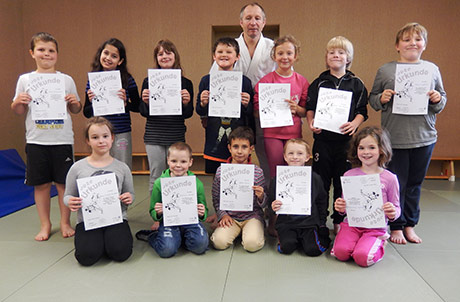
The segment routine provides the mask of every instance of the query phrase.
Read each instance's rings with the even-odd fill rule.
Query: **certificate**
[[[148,69],[149,95],[149,115],[181,115],[182,113],[181,81],[181,70],[177,69]]]
[[[394,89],[396,93],[393,97],[393,106],[392,111],[394,114],[413,115],[426,115],[428,111],[428,106],[429,98],[427,94],[430,91],[433,73],[431,69],[424,64],[396,64],[395,87]]]
[[[88,73],[90,88],[95,96],[92,100],[92,105],[95,116],[109,115],[114,114],[125,113],[125,107],[124,100],[117,95],[118,91],[122,88],[120,72],[118,69],[113,71],[95,72]]]
[[[282,201],[282,207],[275,213],[278,214],[311,215],[311,182],[312,170],[310,166],[277,166],[276,183],[276,199]]]
[[[250,164],[221,164],[220,198],[220,210],[239,211],[253,211],[253,204],[254,192],[252,188],[254,184],[254,165]]]
[[[334,89],[320,87],[319,90],[316,110],[314,120],[314,127],[330,131],[341,134],[340,127],[348,121],[352,97],[352,92]]]
[[[213,117],[217,117],[240,118],[241,112],[242,73],[239,71],[215,71],[210,74],[210,84],[209,105],[208,116]]]
[[[380,177],[377,173],[372,175],[352,176],[342,176],[341,179],[343,193],[343,197],[346,202],[346,209],[349,225],[354,227],[373,228],[383,228],[387,226],[385,216],[383,209],[383,203]]]
[[[77,184],[80,198],[82,198],[82,211],[85,230],[95,229],[120,223],[123,221],[121,206],[121,202],[119,198],[119,193],[115,173],[110,173],[90,177],[77,179]]]
[[[289,126],[294,125],[289,103],[285,101],[290,99],[290,84],[275,84],[259,83],[259,114],[261,126],[263,128]]]
[[[196,180],[196,176],[183,176],[181,177],[177,177],[161,178],[161,191],[162,195],[163,217],[164,226],[173,226],[193,224],[198,223],[197,201]]]
[[[30,83],[26,92],[31,96],[32,100],[30,103],[31,115],[32,120],[44,120],[67,119],[67,104],[65,100],[65,79],[63,75],[58,73],[31,73],[29,76]]]

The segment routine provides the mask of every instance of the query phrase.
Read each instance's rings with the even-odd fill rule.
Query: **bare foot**
[[[217,216],[218,215],[214,214],[210,216],[205,220],[205,222],[210,223],[210,227],[213,229],[216,229],[218,225],[218,221]]]
[[[418,244],[421,243],[422,243],[422,239],[415,233],[414,228],[415,227],[405,227],[404,230],[404,235],[409,242]]]
[[[75,235],[75,230],[68,224],[61,224],[61,233],[63,238],[67,238],[71,237]]]
[[[406,244],[407,242],[405,238],[402,230],[392,230],[390,236],[390,241],[396,244]]]
[[[333,231],[335,236],[336,234],[337,236],[338,231],[339,233],[340,228],[340,224],[334,224],[334,231]]]
[[[49,226],[45,226],[41,227],[40,232],[35,236],[35,240],[38,241],[47,241],[49,238],[51,230],[51,225],[47,225]]]
[[[151,230],[154,231],[158,230],[159,228],[160,223],[157,221],[155,221],[151,227]]]

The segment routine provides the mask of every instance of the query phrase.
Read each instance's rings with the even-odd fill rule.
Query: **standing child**
[[[253,207],[253,211],[230,211],[220,210],[220,195],[221,167],[218,168],[213,182],[212,189],[213,204],[217,214],[218,220],[218,226],[210,238],[215,248],[221,250],[228,248],[234,241],[237,236],[242,232],[242,242],[243,248],[249,252],[255,252],[263,248],[265,242],[264,235],[264,226],[263,209],[266,205],[267,201],[267,196],[264,191],[265,183],[263,172],[259,167],[254,166]],[[227,162],[234,164],[251,164],[250,155],[254,148],[254,135],[252,129],[248,127],[238,127],[230,133],[228,140],[228,146],[231,156]]]
[[[259,116],[259,83],[288,83],[292,86],[290,87],[291,98],[286,100],[289,104],[293,117],[294,124],[290,126],[267,128],[263,128],[265,149],[270,171],[270,177],[276,176],[276,165],[284,165],[283,148],[286,141],[292,138],[302,138],[302,130],[301,117],[305,117],[306,112],[305,105],[306,107],[307,94],[309,83],[304,77],[293,70],[293,65],[298,59],[300,51],[300,45],[293,36],[288,35],[276,39],[271,52],[271,57],[277,64],[276,70],[263,77],[255,86],[254,105],[254,113],[257,119]]]
[[[393,157],[388,168],[397,175],[400,183],[400,197],[402,213],[399,219],[390,224],[391,234],[390,241],[399,244],[405,244],[406,242],[421,243],[422,239],[415,233],[414,228],[419,221],[420,211],[419,205],[422,183],[426,173],[437,138],[437,132],[435,128],[436,115],[442,111],[447,101],[439,68],[433,63],[421,60],[421,56],[426,47],[427,39],[427,31],[423,26],[417,23],[408,23],[397,32],[396,39],[396,49],[399,54],[399,60],[385,64],[378,70],[369,99],[370,105],[377,111],[381,110],[381,124],[390,134],[393,151]],[[393,105],[396,65],[398,64],[423,66],[434,71],[431,83],[431,89],[427,94],[429,98],[427,115],[407,115],[393,114],[392,109]]]
[[[356,132],[357,128],[367,119],[367,91],[362,81],[349,70],[353,59],[353,45],[349,40],[341,36],[338,36],[331,39],[328,43],[326,49],[326,65],[328,69],[322,73],[318,78],[313,81],[308,90],[307,113],[308,124],[314,136],[313,153],[313,170],[321,176],[326,191],[328,196],[332,182],[334,188],[333,195],[333,201],[342,195],[340,177],[351,167],[347,160],[347,153],[348,145],[352,135]],[[313,127],[313,125],[318,98],[318,94],[321,87],[352,92],[352,99],[348,118],[347,122],[341,126],[341,134]],[[332,216],[334,225],[334,232],[337,233],[338,226],[343,220],[343,216],[334,211]]]
[[[125,101],[125,113],[104,116],[110,121],[114,128],[115,134],[114,139],[114,143],[111,150],[111,155],[117,159],[125,163],[132,169],[132,147],[130,111],[135,112],[139,112],[139,107],[140,99],[137,85],[134,79],[128,71],[127,66],[127,60],[125,47],[121,41],[115,38],[111,38],[103,43],[98,49],[92,64],[92,72],[103,71],[107,71],[120,70],[122,85],[123,88],[119,90],[117,95]],[[83,113],[88,119],[94,115],[92,101],[95,95],[90,89],[89,80],[86,87],[86,98]]]
[[[215,173],[221,162],[225,163],[230,155],[228,148],[228,136],[232,130],[240,126],[249,126],[249,119],[251,119],[253,114],[253,91],[251,81],[247,77],[243,75],[241,99],[241,114],[240,118],[215,117],[208,117],[209,91],[210,75],[208,74],[201,79],[199,87],[199,91],[197,99],[196,112],[203,117],[207,117],[205,131],[206,135],[204,152],[205,166],[206,173]],[[227,71],[232,71],[235,64],[239,58],[239,46],[235,39],[226,37],[217,40],[214,44],[213,49],[213,58],[219,67],[218,70]]]
[[[281,214],[277,216],[275,227],[276,227],[279,242],[278,247],[279,252],[285,254],[291,254],[300,246],[307,256],[318,256],[328,249],[331,241],[329,237],[329,230],[326,226],[328,202],[326,193],[320,176],[316,173],[312,171],[311,198],[311,215],[289,215]],[[284,158],[289,166],[304,166],[310,157],[309,148],[308,144],[302,139],[289,139],[284,146]],[[271,183],[269,200],[272,201],[271,206],[274,212],[279,211],[283,203],[279,200],[275,200],[276,194],[276,176]]]
[[[383,209],[386,219],[392,221],[398,218],[400,214],[399,197],[399,188],[397,176],[383,168],[390,161],[392,154],[390,141],[386,132],[378,127],[366,127],[353,137],[349,152],[349,157],[353,164],[361,165],[360,167],[349,170],[343,175],[348,176],[354,176],[372,174],[379,174],[382,189]],[[350,227],[346,218],[340,225],[340,228],[334,242],[332,254],[338,259],[342,261],[346,261],[352,257],[358,265],[365,267],[373,265],[383,258],[386,244],[386,240],[389,236],[387,232],[386,228],[370,228]],[[344,215],[346,212],[346,200],[340,197],[335,202],[335,210]]]
[[[188,176],[195,175],[188,169],[193,165],[192,150],[189,145],[183,142],[178,142],[168,147],[167,163],[170,169],[166,169],[159,178],[155,181],[151,197],[150,214],[155,221],[160,221],[158,232],[150,231],[139,231],[136,236],[148,236],[147,240],[161,258],[168,258],[174,256],[183,242],[186,249],[198,255],[205,253],[208,247],[208,234],[202,223],[166,227],[163,223],[163,208],[162,199],[161,178]],[[198,216],[200,221],[205,221],[208,212],[203,184],[197,177],[196,179],[197,201],[198,201],[197,208]]]
[[[70,211],[63,203],[66,175],[73,162],[73,145],[74,141],[71,116],[63,120],[32,120],[30,105],[32,99],[29,93],[30,75],[34,73],[60,73],[54,68],[57,61],[58,47],[56,39],[48,33],[41,32],[32,36],[30,54],[36,63],[37,69],[33,72],[21,75],[18,80],[14,99],[11,107],[14,112],[19,115],[25,114],[27,167],[26,176],[26,184],[34,187],[34,197],[41,225],[39,233],[35,236],[35,240],[40,241],[48,240],[51,231],[50,210],[50,192],[52,181],[56,184],[61,217],[60,225],[61,233],[64,238],[73,236],[75,232],[70,225]],[[75,114],[81,110],[81,106],[74,81],[70,76],[63,74],[65,81],[65,99],[68,111]]]
[[[75,239],[75,256],[77,260],[81,265],[88,266],[93,265],[104,255],[111,259],[121,262],[129,258],[132,252],[133,240],[127,220],[127,206],[133,203],[134,196],[133,181],[131,171],[126,164],[114,158],[109,154],[114,140],[114,131],[112,126],[108,120],[102,117],[94,117],[89,120],[85,130],[85,136],[86,142],[91,148],[91,154],[87,157],[76,162],[71,168],[67,176],[67,183],[64,200],[66,205],[73,211],[77,211],[77,221]],[[82,213],[82,200],[79,196],[77,184],[77,179],[104,174],[115,173],[119,192],[123,218],[123,222],[118,224],[91,230],[85,231]]]

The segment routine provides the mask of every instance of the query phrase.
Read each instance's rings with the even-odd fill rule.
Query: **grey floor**
[[[298,253],[288,256],[278,254],[275,250],[276,240],[268,237],[266,246],[259,252],[252,254],[245,252],[239,243],[225,251],[209,250],[205,255],[197,256],[182,250],[172,259],[160,259],[146,243],[135,240],[133,256],[124,263],[118,263],[102,260],[92,267],[82,267],[75,261],[73,239],[63,239],[59,232],[59,212],[54,197],[52,211],[53,233],[49,241],[40,243],[32,240],[38,229],[38,217],[33,206],[0,219],[0,301],[201,301],[354,301],[460,301],[459,287],[460,283],[460,182],[450,182],[443,180],[431,180],[424,183],[421,202],[422,212],[421,224],[416,229],[425,242],[419,245],[410,244],[403,246],[388,245],[384,259],[373,267],[363,269],[352,262],[343,263],[330,256],[329,252],[317,258],[310,258]],[[129,211],[129,220],[133,233],[152,224],[148,214],[148,185],[146,176],[135,176],[136,201]],[[211,177],[201,177],[205,185],[209,205]]]

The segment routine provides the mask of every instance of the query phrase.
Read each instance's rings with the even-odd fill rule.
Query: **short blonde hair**
[[[190,146],[184,142],[176,142],[169,147],[167,151],[167,157],[169,158],[171,151],[185,151],[189,154],[189,158],[192,159],[193,157],[192,150]]]
[[[327,44],[326,49],[326,54],[327,56],[327,52],[335,48],[343,49],[346,52],[347,56],[347,62],[346,67],[347,69],[351,67],[353,59],[354,53],[354,49],[352,43],[346,38],[342,36],[336,36],[331,39]],[[329,67],[326,62],[326,66],[329,70]]]
[[[294,139],[289,139],[285,144],[283,148],[283,154],[285,154],[287,149],[287,146],[290,144],[298,144],[304,146],[306,150],[307,155],[310,156],[311,156],[311,149],[309,145],[306,141],[301,138],[292,138]]]
[[[274,46],[272,47],[270,55],[271,55],[272,60],[276,60],[275,59],[276,48],[281,45],[285,43],[291,43],[294,47],[296,57],[298,58],[300,54],[300,42],[291,35],[286,35],[276,39],[274,42]]]
[[[410,22],[412,23],[408,23],[405,25],[397,32],[395,44],[397,46],[401,39],[402,40],[405,34],[413,35],[416,34],[420,35],[424,40],[426,45],[427,41],[428,33],[425,27],[415,22]]]

